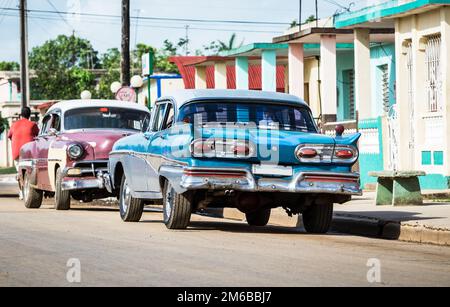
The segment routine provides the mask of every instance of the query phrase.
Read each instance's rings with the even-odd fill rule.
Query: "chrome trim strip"
[[[179,161],[172,159],[166,157],[162,155],[153,154],[149,153],[141,153],[133,151],[116,151],[110,153],[110,156],[121,155],[129,155],[137,157],[149,157],[160,158],[165,161],[171,163],[173,163],[179,165],[183,165],[187,166],[188,164],[189,163]],[[147,160],[146,158],[143,159]]]

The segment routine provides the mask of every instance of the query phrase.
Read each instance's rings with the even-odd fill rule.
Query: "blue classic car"
[[[269,221],[272,208],[283,207],[289,215],[302,214],[305,228],[309,233],[327,233],[331,224],[334,204],[348,202],[353,195],[361,195],[359,174],[352,172],[352,167],[358,160],[357,144],[360,134],[343,137],[341,132],[335,137],[320,134],[307,104],[296,97],[284,94],[249,91],[223,90],[186,90],[158,100],[150,121],[142,133],[119,140],[110,155],[108,189],[118,196],[122,220],[135,223],[141,219],[144,205],[149,203],[162,204],[165,224],[170,229],[184,229],[188,227],[192,213],[209,208],[236,208],[246,214],[248,224],[254,226],[265,226]]]

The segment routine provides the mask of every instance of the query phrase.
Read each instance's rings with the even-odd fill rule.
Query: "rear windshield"
[[[149,121],[149,113],[137,110],[122,108],[97,107],[95,108],[83,108],[71,110],[65,113],[64,124],[65,130],[96,129],[120,129],[141,131]]]
[[[317,131],[315,124],[310,112],[307,108],[285,105],[274,102],[273,104],[267,103],[243,103],[223,102],[215,103],[210,102],[206,103],[197,103],[188,105],[182,108],[178,117],[179,121],[187,123],[198,124],[199,120],[203,124],[213,123],[224,124],[232,124],[255,125],[261,129],[275,129],[316,133]]]

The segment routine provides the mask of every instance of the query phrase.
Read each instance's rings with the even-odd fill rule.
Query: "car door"
[[[37,185],[40,190],[51,191],[52,189],[48,172],[48,155],[50,144],[53,141],[54,137],[50,136],[49,132],[52,126],[53,117],[52,114],[47,114],[44,118],[40,134],[36,140],[37,158],[36,156],[37,179]]]
[[[165,113],[166,103],[158,103],[153,113],[151,122],[147,131],[133,137],[135,146],[134,154],[126,157],[127,161],[125,161],[127,176],[129,178],[131,187],[134,192],[152,192],[156,193],[161,192],[159,186],[159,166],[161,163],[160,151],[157,146],[152,145],[158,143],[158,139],[157,134],[159,133]]]
[[[47,134],[48,135],[47,140],[49,144],[48,149],[48,171],[49,185],[51,186],[51,190],[54,192],[55,188],[56,170],[58,167],[65,168],[67,160],[66,144],[62,142],[57,142],[60,138],[61,128],[61,113],[59,110],[55,110],[51,115],[52,115],[51,125]]]

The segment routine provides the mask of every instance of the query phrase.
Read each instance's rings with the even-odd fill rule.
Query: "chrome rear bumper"
[[[287,178],[265,177],[257,179],[250,171],[243,169],[214,169],[194,168],[190,169],[166,166],[161,168],[161,175],[169,179],[177,192],[183,192],[191,190],[231,190],[251,192],[269,192],[322,194],[351,195],[358,196],[362,195],[362,191],[360,187],[360,174],[352,173],[310,172],[300,173],[292,177]]]

